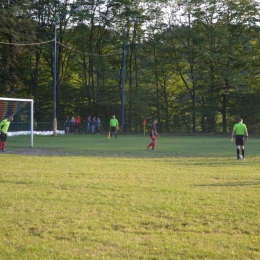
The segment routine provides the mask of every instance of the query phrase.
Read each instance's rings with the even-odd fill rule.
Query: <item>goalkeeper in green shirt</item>
[[[233,141],[234,134],[236,137],[236,143],[237,153],[237,157],[238,161],[240,159],[244,160],[245,159],[244,144],[244,139],[248,140],[248,132],[247,128],[245,124],[243,124],[243,120],[241,117],[238,121],[238,123],[234,125],[233,130],[231,136],[231,141]],[[240,150],[241,150],[242,155],[242,159],[240,155]]]
[[[110,123],[109,130],[111,139],[112,137],[113,132],[115,134],[115,138],[117,138],[117,129],[119,125],[118,121],[115,117],[115,115],[113,115],[110,121]]]
[[[11,122],[13,121],[13,117],[11,116],[9,116],[9,117],[3,120],[0,124],[0,149],[2,152],[6,152],[5,148],[7,135],[8,129],[9,127]]]

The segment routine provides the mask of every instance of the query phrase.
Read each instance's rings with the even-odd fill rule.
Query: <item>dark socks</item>
[[[240,149],[237,149],[237,157],[239,160]]]

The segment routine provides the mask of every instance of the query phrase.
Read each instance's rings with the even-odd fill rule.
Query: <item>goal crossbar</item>
[[[7,101],[25,102],[31,103],[30,104],[30,133],[31,131],[30,136],[30,146],[33,147],[33,99],[28,99],[12,98],[8,98],[0,97],[0,100]]]

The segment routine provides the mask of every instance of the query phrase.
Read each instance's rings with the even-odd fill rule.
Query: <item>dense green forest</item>
[[[122,102],[124,96],[125,130],[130,131],[145,118],[149,122],[154,118],[158,119],[161,127],[170,132],[228,132],[240,115],[251,131],[258,132],[260,117],[260,64],[259,60],[260,54],[259,5],[258,1],[242,0],[188,0],[184,1],[150,0],[88,0],[3,0],[0,7],[0,96],[18,98],[34,98],[34,116],[36,122],[49,122],[53,121],[54,89],[54,25],[56,20],[57,51],[56,64],[56,84],[57,120],[63,122],[68,117],[79,115],[85,120],[89,116],[97,116],[107,122],[114,113],[121,122]],[[85,8],[79,11],[74,10],[81,5]]]

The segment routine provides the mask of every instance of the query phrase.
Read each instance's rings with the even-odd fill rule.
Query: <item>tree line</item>
[[[4,0],[0,5],[0,91],[2,97],[33,98],[35,107],[34,116],[36,122],[52,121],[53,115],[54,41],[54,21],[58,18],[57,27],[56,91],[57,109],[57,119],[62,122],[73,115],[79,115],[83,118],[90,116],[97,116],[107,123],[113,113],[121,122],[122,101],[124,108],[125,131],[131,131],[145,119],[149,122],[155,117],[168,132],[228,132],[240,115],[253,132],[258,132],[258,124],[260,117],[259,88],[259,60],[260,54],[259,5],[258,1],[243,0],[234,1],[220,0],[153,1],[103,0],[78,1],[61,0]],[[124,78],[123,47],[124,43],[126,47],[125,58],[125,76]],[[84,5],[84,10],[72,12],[76,7]]]

